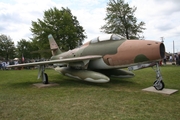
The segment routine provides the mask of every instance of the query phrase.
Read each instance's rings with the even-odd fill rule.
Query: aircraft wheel
[[[157,79],[154,83],[154,88],[157,90],[162,90],[165,86],[164,82],[162,81],[157,81]]]
[[[48,76],[45,72],[43,75],[43,82],[44,84],[48,84]]]

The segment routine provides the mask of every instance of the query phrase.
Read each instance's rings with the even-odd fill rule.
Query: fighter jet
[[[111,77],[120,77],[118,78],[124,77],[128,78],[129,77],[134,77],[134,73],[131,71],[134,70],[144,68],[152,66],[156,66],[156,80],[154,84],[155,89],[160,90],[164,89],[164,81],[163,83],[158,63],[158,61],[165,57],[165,47],[163,43],[155,41],[149,40],[129,40],[117,34],[109,34],[97,37],[93,39],[79,47],[72,50],[66,52],[62,52],[59,48],[52,35],[50,34],[48,37],[52,54],[50,61],[37,62],[14,65],[10,65],[9,67],[17,67],[37,65],[39,66],[39,71],[38,78],[42,78],[43,84],[48,84],[48,76],[45,72],[45,64],[54,64],[58,65],[54,70],[66,76],[90,82],[99,83],[104,83],[109,82]],[[129,68],[129,71],[124,69],[125,68]]]

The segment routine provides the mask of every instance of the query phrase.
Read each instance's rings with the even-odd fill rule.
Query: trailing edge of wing
[[[27,63],[23,64],[11,65],[8,66],[9,68],[14,67],[22,67],[27,66],[42,65],[48,64],[61,63],[67,63],[76,62],[80,61],[87,60],[97,59],[103,57],[100,55],[93,55],[91,56],[85,56],[72,58],[68,58],[56,60],[46,61],[39,62]]]

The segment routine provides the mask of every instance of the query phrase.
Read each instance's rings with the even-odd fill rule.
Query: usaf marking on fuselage
[[[46,73],[44,73],[45,69],[45,64],[57,64],[65,67],[56,67],[55,70],[60,73],[67,76],[78,79],[90,82],[101,83],[105,83],[110,81],[110,77],[132,77],[135,75],[131,71],[127,71],[120,68],[125,68],[129,67],[130,70],[139,69],[145,66],[147,67],[155,65],[157,69],[157,79],[154,83],[154,87],[158,90],[163,90],[164,86],[157,61],[164,58],[165,52],[165,47],[163,43],[155,41],[149,40],[128,40],[121,36],[117,34],[108,34],[106,35],[97,37],[88,42],[84,44],[80,47],[66,52],[62,52],[59,48],[52,35],[48,36],[49,41],[52,54],[50,61],[39,62],[23,64],[8,66],[11,67],[17,67],[24,66],[39,65],[39,73],[38,78],[42,77],[43,83],[48,84],[48,77]]]

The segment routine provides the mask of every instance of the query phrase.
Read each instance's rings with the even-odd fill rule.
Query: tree
[[[106,16],[104,20],[107,21],[105,25],[100,28],[106,33],[114,33],[119,34],[127,38],[128,39],[140,39],[144,37],[139,35],[141,34],[139,33],[143,33],[143,31],[141,31],[146,29],[143,26],[146,24],[143,22],[137,23],[137,19],[138,18],[134,17],[134,12],[136,11],[137,7],[133,7],[131,8],[128,3],[124,3],[124,0],[110,0],[107,6],[109,6],[106,8],[107,12]]]
[[[55,6],[52,10],[52,8],[44,12],[44,15],[43,20],[38,19],[38,21],[36,22],[32,21],[32,25],[31,32],[33,33],[33,37],[32,39],[36,44],[39,48],[40,50],[45,49],[49,49],[49,44],[47,36],[50,34],[52,34],[57,43],[63,50],[67,50],[72,49],[78,46],[78,45],[82,44],[83,39],[87,37],[84,34],[85,31],[84,31],[83,27],[79,25],[79,22],[78,22],[76,17],[72,15],[70,9],[66,8],[66,9],[62,7],[61,11],[60,9],[59,11]]]
[[[36,51],[39,49],[35,46],[37,45],[35,45],[30,41],[26,41],[25,39],[21,39],[17,44],[17,54],[19,58],[25,57],[23,58],[28,59],[37,58],[40,56],[38,54],[34,54],[31,52]]]
[[[12,42],[12,39],[10,37],[3,34],[1,35],[0,36],[0,56],[6,59],[7,60],[9,60],[10,57],[11,59],[14,58],[15,53],[15,49],[14,42]]]

